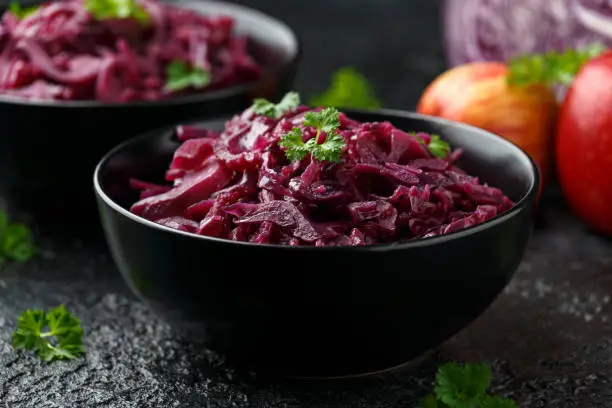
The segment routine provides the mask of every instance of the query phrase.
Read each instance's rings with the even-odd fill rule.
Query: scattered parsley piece
[[[475,364],[468,364],[461,366],[454,363],[449,363],[440,367],[436,377],[437,385],[434,390],[439,400],[451,407],[463,407],[467,408],[476,407],[478,402],[482,400],[491,382],[491,371],[488,366]]]
[[[420,400],[419,408],[519,408],[517,404],[512,400],[486,394],[491,382],[491,370],[489,366],[477,364],[469,364],[461,365],[454,363],[448,363],[439,367],[436,377],[436,385],[434,391],[435,395],[431,394]]]
[[[167,66],[166,71],[167,80],[166,87],[169,91],[178,91],[189,88],[201,89],[210,84],[211,80],[211,76],[210,73],[203,69],[195,67],[191,67],[183,61],[175,60]]]
[[[510,61],[508,65],[509,69],[507,80],[510,85],[517,86],[527,86],[535,84],[554,85],[569,85],[582,66],[591,59],[603,53],[606,49],[602,44],[596,43],[579,50],[573,49],[568,49],[561,53],[555,52],[550,52],[542,54],[531,55],[527,55],[519,57]]]
[[[43,310],[28,310],[19,317],[17,328],[13,335],[13,349],[36,350],[40,359],[46,362],[57,360],[72,360],[85,353],[85,349],[82,343],[83,330],[79,324],[79,320],[66,310],[65,306],[61,305],[59,307],[50,309],[46,314]],[[51,342],[54,336],[56,341]]]
[[[365,77],[352,67],[345,67],[338,70],[333,74],[330,87],[321,94],[313,96],[310,101],[310,106],[331,106],[339,108],[352,108],[373,109],[381,107],[381,103],[374,94],[373,88]]]
[[[316,159],[320,161],[337,162],[339,161],[346,143],[343,137],[336,133],[340,125],[338,109],[332,108],[327,108],[317,112],[309,112],[305,114],[303,124],[305,126],[317,128],[316,136],[304,143],[302,137],[302,132],[300,128],[294,128],[279,140],[279,145],[285,149],[285,153],[288,159],[292,161],[301,160],[309,153]],[[323,132],[325,133],[325,141],[320,144],[320,138]]]
[[[97,20],[112,19],[134,19],[143,24],[149,24],[150,18],[145,9],[134,0],[85,0],[85,7]]]
[[[277,105],[263,98],[258,98],[253,101],[253,106],[252,106],[254,113],[267,116],[275,119],[279,119],[287,112],[297,108],[300,104],[300,97],[298,93],[294,92],[288,92]]]
[[[416,131],[411,134],[416,137],[419,142],[427,147],[430,153],[435,157],[443,159],[447,157],[451,150],[450,145],[446,142],[440,139],[439,135],[431,135],[429,144],[425,143],[423,139],[417,136]]]
[[[20,20],[32,14],[37,11],[40,7],[40,6],[21,7],[21,6],[17,0],[15,0],[11,2],[8,10]]]
[[[21,262],[27,262],[35,253],[35,247],[33,243],[33,237],[31,232],[26,225],[15,223],[10,223],[6,213],[0,211],[0,265],[8,259]]]

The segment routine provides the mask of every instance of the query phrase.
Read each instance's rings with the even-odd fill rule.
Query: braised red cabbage
[[[233,34],[234,20],[227,16],[205,16],[190,10],[150,0],[138,0],[138,4],[147,14],[147,22],[131,18],[96,18],[85,6],[85,0],[68,0],[47,3],[23,18],[10,11],[4,14],[0,23],[0,94],[9,94],[31,99],[74,100],[96,100],[106,102],[126,102],[140,100],[156,100],[179,94],[210,91],[256,80],[261,76],[261,68],[247,49],[248,37]],[[190,69],[197,69],[206,73],[206,83],[199,81],[198,86],[168,87],[168,66],[177,63],[183,64]]]
[[[278,144],[280,138],[295,126],[302,128],[304,141],[314,137],[312,128],[303,126],[304,114],[312,110],[302,106],[277,119],[255,114],[251,108],[229,120],[221,133],[189,126],[178,126],[177,135],[182,143],[175,153],[165,178],[173,185],[163,186],[132,180],[132,187],[141,191],[141,199],[131,207],[132,213],[169,227],[193,233],[232,240],[271,244],[321,246],[343,246],[387,243],[446,234],[484,222],[511,208],[514,203],[498,189],[479,182],[454,164],[462,153],[457,149],[441,159],[432,155],[428,149],[432,136],[424,133],[409,133],[396,128],[389,122],[360,123],[341,113],[338,133],[347,141],[342,157],[338,163],[320,162],[309,155],[300,161],[290,162]]]

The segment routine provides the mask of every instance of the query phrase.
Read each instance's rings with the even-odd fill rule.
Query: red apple
[[[501,136],[517,145],[529,154],[539,166],[543,176],[544,184],[548,181],[551,172],[554,130],[557,111],[557,103],[554,93],[547,87],[540,85],[532,85],[525,87],[512,87],[507,84],[507,64],[495,62],[477,62],[456,67],[442,74],[429,85],[422,95],[417,108],[419,113],[441,117],[479,127]]]
[[[612,52],[608,52],[586,63],[574,79],[561,107],[557,132],[556,146],[558,179],[566,200],[575,213],[594,229],[604,234],[612,235],[612,183],[610,179],[612,172]]]

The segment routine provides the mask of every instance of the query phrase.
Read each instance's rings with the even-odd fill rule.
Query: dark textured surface
[[[359,381],[277,384],[234,373],[195,345],[184,343],[130,295],[104,250],[52,238],[57,231],[45,231],[41,256],[30,264],[5,266],[0,272],[0,401],[4,407],[109,407],[113,408],[184,407],[216,407],[316,408],[334,407],[413,408],[417,397],[430,390],[433,373],[440,362],[449,360],[489,362],[494,366],[495,390],[518,400],[522,407],[610,407],[612,403],[612,305],[612,243],[588,232],[569,214],[555,195],[541,206],[542,223],[532,240],[523,264],[507,290],[479,320],[434,352],[404,370]],[[303,92],[323,88],[330,70],[345,63],[356,65],[372,78],[388,106],[412,109],[421,89],[444,65],[435,21],[437,12],[434,2],[422,0],[343,0],[324,7],[325,1],[286,1],[258,0],[249,2],[284,18],[298,29],[305,41],[304,65],[298,84]],[[18,315],[26,308],[54,306],[63,302],[80,317],[86,331],[87,356],[76,361],[44,365],[28,353],[14,353],[8,343]],[[330,47],[337,40],[347,43],[342,49]]]

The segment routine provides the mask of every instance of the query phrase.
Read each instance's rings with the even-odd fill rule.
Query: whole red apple
[[[555,95],[548,87],[541,85],[532,85],[524,87],[512,86],[507,85],[508,68],[505,63],[491,62],[477,62],[456,67],[442,74],[431,83],[422,95],[417,108],[419,113],[441,117],[482,128],[505,138],[525,150],[539,166],[543,176],[544,184],[548,181],[551,172],[554,130],[556,120],[557,106]]]
[[[608,52],[586,63],[578,73],[567,93],[561,108],[557,130],[556,151],[558,179],[566,200],[575,213],[594,229],[605,234],[612,235],[612,56],[612,52]]]

